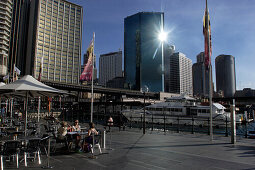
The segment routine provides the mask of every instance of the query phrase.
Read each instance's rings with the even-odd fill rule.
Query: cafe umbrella
[[[16,96],[20,97],[24,97],[26,102],[25,103],[25,137],[27,134],[27,117],[28,105],[27,107],[28,102],[28,98],[35,98],[41,96],[52,97],[63,94],[67,94],[67,93],[61,90],[56,89],[52,87],[48,86],[37,80],[30,75],[25,75],[20,79],[3,86],[0,86],[0,96],[12,96],[12,97]]]

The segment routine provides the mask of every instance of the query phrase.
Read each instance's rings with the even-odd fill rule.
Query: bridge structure
[[[94,93],[101,94],[101,97],[95,99],[94,102],[95,102],[94,107],[96,107],[97,112],[114,114],[116,112],[121,112],[124,106],[128,106],[131,108],[134,106],[138,106],[143,107],[144,103],[144,99],[146,98],[146,103],[147,105],[156,101],[160,101],[161,96],[160,92],[148,92],[144,93],[140,91],[131,90],[127,89],[120,89],[110,88],[98,86],[94,86]],[[74,94],[72,100],[70,100],[70,97],[66,97],[63,101],[69,102],[69,105],[77,105],[79,110],[90,110],[90,103],[91,99],[85,99],[81,97],[80,93],[91,93],[91,85],[87,85],[71,84],[57,82],[43,81],[41,82],[52,87],[70,92],[72,94]],[[247,107],[247,106],[251,105],[255,103],[255,96],[245,97],[240,97],[236,96],[234,97],[225,98],[221,97],[214,97],[213,100],[214,102],[218,102],[224,105],[228,109],[232,103],[233,99],[235,100],[236,107],[240,108],[242,113]],[[128,98],[132,100],[125,100],[123,99]]]

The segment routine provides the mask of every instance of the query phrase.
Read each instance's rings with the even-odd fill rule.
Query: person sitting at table
[[[70,125],[68,126],[67,122],[63,121],[61,124],[61,127],[58,129],[57,134],[57,138],[60,140],[66,140],[66,137],[68,130],[72,129],[72,127]]]
[[[80,149],[82,147],[80,146],[81,136],[79,134],[75,134],[74,133],[73,138],[75,141],[75,145],[76,149]],[[75,120],[74,125],[72,127],[73,131],[78,132],[82,131],[81,130],[81,128],[79,124],[79,120]]]
[[[89,125],[90,128],[88,129],[88,133],[86,137],[85,138],[85,143],[83,145],[83,151],[85,152],[89,152],[91,148],[90,149],[90,144],[93,144],[93,134],[98,135],[98,131],[96,130],[95,125],[93,122],[90,122]]]

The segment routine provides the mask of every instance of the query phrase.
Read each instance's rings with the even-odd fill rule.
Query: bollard
[[[166,115],[164,113],[164,132],[166,132]]]
[[[208,135],[210,135],[210,119],[208,117]]]
[[[143,123],[143,118],[141,114],[141,124],[140,129],[142,129]]]
[[[152,126],[151,130],[153,131],[154,126],[153,117],[153,113],[152,116]]]
[[[99,145],[101,145],[104,150],[106,147],[105,148],[106,142],[105,143],[106,139],[106,131],[104,130],[102,135],[101,136],[101,144]]]
[[[130,128],[132,128],[132,116],[131,114],[130,121]]]
[[[227,125],[228,121],[227,120],[227,116],[225,122],[226,124],[226,128],[225,137],[228,137],[228,129]]]
[[[192,115],[192,134],[194,134],[194,117]]]
[[[177,128],[177,133],[180,133],[179,120],[179,115],[177,118],[178,123]]]
[[[247,117],[245,120],[245,130],[246,128],[245,133],[245,138],[249,137],[248,136],[247,127]]]

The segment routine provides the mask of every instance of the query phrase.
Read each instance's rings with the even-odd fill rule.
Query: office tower
[[[165,88],[164,86],[165,92],[170,92],[170,57],[175,51],[175,46],[167,44],[166,42],[164,45],[164,71],[165,69],[164,73],[165,79],[164,78]]]
[[[122,77],[122,51],[117,51],[119,52],[114,52],[100,55],[99,62],[99,84],[106,86],[106,83],[111,80],[117,77]]]
[[[25,57],[26,55],[27,45],[28,27],[29,9],[30,0],[14,0],[13,3],[12,25],[11,32],[10,44],[9,53],[9,72],[12,76],[14,64],[21,72],[20,75],[25,75],[26,58]]]
[[[82,25],[82,20],[83,12],[82,7],[64,0],[32,0],[30,6],[29,31],[28,40],[26,68],[26,74],[32,74],[36,79],[39,75],[41,63],[42,63],[42,80],[70,83],[79,83],[80,72],[81,68],[81,59]]]
[[[4,77],[3,76],[7,75],[8,71],[9,61],[9,52],[11,33],[12,14],[13,8],[13,1],[11,0],[0,0],[0,76]]]
[[[235,93],[236,89],[236,84],[235,65],[235,59],[233,56],[229,55],[220,55],[215,58],[216,79],[216,84],[217,92],[223,92],[223,95],[226,97],[233,97]]]
[[[129,16],[124,19],[124,66],[125,86],[130,89],[139,90],[148,87],[149,91],[159,92],[164,90],[164,84],[162,74],[162,52],[161,43],[158,39],[159,32],[164,25],[164,13],[160,12],[139,12],[139,13]]]
[[[207,97],[209,96],[209,71],[205,66],[205,61],[204,52],[201,52],[201,53],[197,55],[197,63],[194,63],[192,67],[193,83],[193,94],[194,96]]]
[[[183,53],[177,52],[170,56],[170,92],[173,93],[177,93],[181,94],[185,93],[189,95],[192,95],[193,93],[192,82],[192,63],[191,59],[187,58]]]

